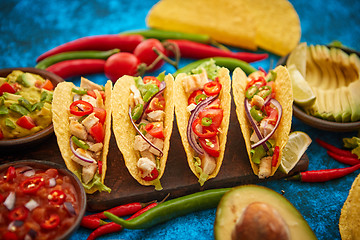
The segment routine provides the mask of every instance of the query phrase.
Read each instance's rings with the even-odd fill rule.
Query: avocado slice
[[[24,73],[20,75],[19,75],[16,81],[21,84],[25,87],[29,87],[34,86],[36,82],[36,78],[30,73]]]
[[[257,235],[262,239],[261,233],[266,234],[267,239],[293,239],[291,240],[317,239],[314,233],[299,211],[282,195],[268,188],[255,185],[243,185],[232,189],[223,196],[218,204],[214,226],[214,235],[216,240],[234,239],[231,235],[236,233],[239,238],[243,232],[250,232],[250,239],[256,240]],[[277,226],[274,231],[269,230],[270,221]],[[257,215],[254,219],[253,215]],[[237,228],[237,232],[233,229]],[[270,231],[262,231],[266,229]]]
[[[346,87],[344,86],[340,88],[340,97],[342,108],[342,121],[345,122],[349,122],[351,119],[352,111],[349,100],[348,96],[349,94],[349,89]]]
[[[360,96],[359,92],[360,88],[360,79],[349,84],[348,89],[348,91],[349,95],[348,95],[351,108],[351,121],[354,122],[360,120]]]

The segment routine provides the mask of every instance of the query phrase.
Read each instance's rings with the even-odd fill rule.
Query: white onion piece
[[[72,215],[76,215],[76,212],[72,204],[73,203],[67,202],[65,202],[64,205],[66,210]]]
[[[8,230],[12,232],[15,232],[17,228],[21,227],[22,225],[23,227],[24,222],[19,220],[15,220],[11,222],[8,226]]]
[[[24,172],[23,175],[27,177],[31,177],[35,175],[35,170],[34,169],[30,169],[30,170]]]
[[[86,162],[89,163],[93,163],[94,161],[94,160],[81,155],[77,153],[74,147],[74,146],[73,142],[71,138],[72,137],[71,135],[69,142],[70,140],[70,146],[71,150],[75,156],[81,160]]]
[[[49,187],[53,187],[56,186],[56,179],[54,178],[50,178],[49,181]]]
[[[4,204],[7,208],[8,210],[12,210],[14,208],[15,204],[16,196],[15,197],[15,192],[10,192],[10,194],[9,194],[4,202]]]
[[[77,94],[75,94],[73,98],[73,102],[80,100],[81,100],[81,95]]]
[[[31,211],[40,205],[39,204],[39,203],[32,199],[26,203],[25,206],[29,211]]]
[[[251,145],[251,148],[255,148],[260,145],[265,143],[266,145],[266,142],[274,133],[278,127],[279,124],[282,116],[282,107],[280,103],[275,99],[271,99],[269,102],[269,104],[273,104],[277,109],[278,113],[278,118],[273,130],[265,137],[259,140],[258,142]]]

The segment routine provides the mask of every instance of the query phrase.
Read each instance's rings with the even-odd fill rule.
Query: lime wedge
[[[289,139],[283,150],[282,155],[280,169],[281,171],[286,173],[287,174],[291,171],[298,162],[303,154],[304,154],[307,148],[308,148],[312,141],[310,137],[305,133],[300,131],[294,131],[296,132],[292,132],[289,136]]]
[[[292,83],[293,95],[295,104],[296,104],[302,107],[307,107],[312,106],[315,102],[316,101],[316,97],[311,88],[309,84],[295,66],[296,65],[290,65],[288,68]]]
[[[302,75],[302,76],[306,77],[306,68],[307,50],[307,44],[308,43],[304,42],[302,43],[301,43],[290,53],[286,63],[287,66],[295,65],[295,67],[299,70]]]

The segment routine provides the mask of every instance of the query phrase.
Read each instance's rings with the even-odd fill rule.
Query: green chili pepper
[[[201,94],[197,95],[194,99],[196,103],[197,104],[202,101],[206,99],[207,97],[208,96],[204,94]]]
[[[82,95],[87,94],[87,90],[80,88],[72,88],[72,92],[76,93],[77,94]]]
[[[26,99],[22,97],[19,99],[18,100],[19,104],[26,108],[27,110],[31,112],[32,110],[32,104]]]
[[[254,85],[250,87],[246,90],[245,95],[245,97],[248,99],[252,99],[254,95],[255,95],[259,92],[259,88],[255,85]]]
[[[270,73],[271,74],[267,76],[266,79],[267,82],[274,81],[275,81],[277,77],[277,73],[275,71],[271,70]]]
[[[146,125],[146,123],[140,123],[138,126],[138,128],[144,136],[145,134],[146,136],[146,132],[147,133],[145,129],[144,129]]]
[[[200,192],[177,198],[166,201],[149,210],[137,217],[133,219],[129,220],[122,219],[111,213],[105,211],[104,214],[107,217],[112,221],[120,225],[125,228],[132,229],[142,229],[151,227],[169,220],[173,218],[181,216],[197,211],[213,208],[217,206],[221,198],[231,188],[223,188],[221,189],[217,189],[207,190]]]
[[[262,114],[261,110],[257,110],[255,106],[254,106],[250,109],[250,113],[252,117],[253,117],[255,121],[260,122],[264,117],[263,112]]]
[[[41,110],[44,105],[44,103],[42,102],[38,102],[34,104],[33,104],[31,108],[31,112],[35,111],[36,110]]]
[[[205,118],[202,118],[201,123],[202,126],[210,126],[212,123],[212,119],[207,117],[203,117]]]
[[[40,100],[43,102],[50,102],[50,104],[53,98],[53,94],[50,92],[45,90],[41,93]]]
[[[132,111],[132,117],[133,121],[134,121],[138,120],[141,116],[143,111],[143,106],[145,105],[141,104],[137,104],[133,110]]]
[[[75,136],[72,136],[71,139],[74,143],[76,145],[81,148],[85,150],[89,149],[90,146],[85,142],[83,140],[79,139]]]
[[[7,115],[9,113],[8,108],[4,105],[0,105],[0,115]]]
[[[9,109],[21,115],[26,115],[30,113],[26,108],[18,104],[14,104],[10,105]]]
[[[173,75],[175,77],[180,73],[186,73],[197,67],[201,64],[211,59],[215,60],[216,65],[227,68],[230,70],[228,71],[233,71],[236,67],[240,67],[248,76],[251,73],[256,71],[256,69],[248,63],[247,62],[232,58],[224,57],[212,57],[214,58],[209,58],[201,59],[197,61],[191,63],[177,70]]]
[[[16,127],[16,126],[13,121],[8,118],[6,118],[5,121],[5,125],[10,128],[13,129],[17,128]]]
[[[117,49],[111,49],[113,50],[103,51],[77,51],[65,52],[54,55],[46,58],[38,63],[35,67],[36,68],[41,69],[45,69],[50,66],[58,62],[60,62],[65,60],[78,59],[106,59],[112,55],[119,52],[121,50]]]
[[[258,95],[263,98],[265,99],[268,95],[269,96],[272,91],[272,88],[271,87],[266,85],[267,86],[264,86],[260,87],[260,88],[257,94]]]

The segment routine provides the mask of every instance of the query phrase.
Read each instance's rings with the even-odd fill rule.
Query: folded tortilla
[[[140,156],[136,150],[134,150],[134,140],[136,135],[136,131],[132,124],[128,114],[129,110],[130,85],[135,85],[134,77],[128,76],[123,76],[114,84],[113,95],[111,103],[113,115],[113,131],[116,139],[117,145],[123,156],[125,164],[133,178],[134,178],[141,184],[146,186],[150,185],[154,185],[152,181],[146,181],[141,178],[141,173],[137,166],[137,162]],[[166,103],[165,108],[164,133],[164,137],[163,155],[160,159],[160,167],[158,179],[160,179],[164,173],[170,145],[170,139],[172,131],[174,115],[174,103],[173,92],[174,80],[171,74],[168,74],[165,78],[166,87],[164,92],[164,96]]]
[[[200,175],[196,170],[194,159],[196,153],[190,145],[187,138],[187,131],[188,121],[190,117],[190,113],[186,109],[188,105],[188,97],[186,93],[183,88],[183,78],[187,76],[184,72],[176,76],[175,83],[175,95],[177,99],[175,106],[175,111],[178,129],[180,134],[183,146],[186,153],[188,163],[191,170],[199,179]],[[220,170],[223,160],[224,155],[228,129],[229,125],[231,104],[230,86],[230,79],[229,70],[225,68],[220,68],[218,73],[219,81],[222,85],[222,88],[220,92],[219,97],[223,111],[223,118],[220,127],[221,131],[219,133],[219,141],[220,155],[216,159],[216,167],[212,174],[209,175],[208,179],[215,178]]]
[[[278,66],[273,70],[277,73],[277,77],[275,81],[276,85],[276,92],[275,99],[282,105],[282,117],[278,127],[274,134],[275,142],[275,146],[279,146],[279,160],[276,167],[272,167],[271,176],[275,173],[281,163],[282,150],[286,145],[291,128],[292,116],[292,106],[293,100],[291,80],[286,67]],[[252,169],[255,175],[258,175],[259,171],[258,165],[252,162],[250,156],[251,145],[250,140],[252,127],[246,116],[244,103],[245,97],[245,90],[247,83],[247,76],[239,67],[233,71],[232,85],[234,100],[236,107],[236,112],[237,116],[245,142]]]
[[[53,121],[54,131],[56,135],[58,144],[61,154],[68,169],[74,173],[78,176],[81,172],[81,166],[72,160],[71,157],[73,154],[70,147],[70,137],[71,137],[69,121],[70,113],[69,108],[73,101],[74,94],[71,89],[76,86],[71,82],[62,82],[57,85],[54,91],[53,95],[52,110],[52,115]],[[111,105],[112,83],[111,81],[108,81],[105,86],[105,97],[106,95],[105,104],[106,115],[105,126],[105,135],[103,145],[102,156],[101,154],[102,166],[101,183],[104,183],[106,173],[107,165],[107,156],[109,147],[109,143],[111,134]],[[101,189],[96,184],[90,189],[85,189],[86,193],[91,194]]]

